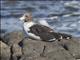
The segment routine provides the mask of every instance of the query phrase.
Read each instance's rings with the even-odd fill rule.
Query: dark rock
[[[4,43],[5,42],[0,41],[0,59],[3,60],[9,60],[10,58],[11,53],[10,52],[10,47]]]
[[[79,60],[80,60],[80,59],[76,59]]]
[[[4,39],[3,37],[4,42],[10,46],[14,44],[18,44],[24,37],[24,35],[23,31],[15,31],[17,32],[13,32],[5,34]]]

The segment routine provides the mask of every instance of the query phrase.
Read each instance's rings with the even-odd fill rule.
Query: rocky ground
[[[69,40],[64,40],[52,42],[39,41],[35,40],[25,37],[24,33],[21,31],[15,31],[17,32],[12,32],[7,34],[3,37],[4,38],[0,40],[0,46],[1,50],[0,55],[1,60],[80,60],[80,40],[76,38],[73,38]]]

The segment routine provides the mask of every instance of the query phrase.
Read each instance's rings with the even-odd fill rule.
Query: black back
[[[49,32],[54,30],[46,26],[38,24],[36,24],[31,27],[30,28],[30,32],[35,34],[36,35],[40,36],[39,35],[39,34],[44,33],[49,33]]]
[[[58,40],[60,40],[61,36],[62,36],[63,39],[67,39],[65,38],[70,37],[71,38],[73,36],[63,33],[54,32],[53,29],[52,29],[48,27],[43,25],[36,24],[31,27],[30,28],[30,32],[38,36],[41,36],[39,37],[43,40],[49,40],[55,38]],[[53,32],[50,32],[51,31]]]

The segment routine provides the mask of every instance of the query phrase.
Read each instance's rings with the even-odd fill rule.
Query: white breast
[[[27,22],[25,23],[24,24],[24,29],[28,36],[35,39],[40,40],[41,40],[40,37],[35,35],[35,34],[28,32],[29,30],[30,32],[30,27],[34,25],[36,23],[31,22]]]

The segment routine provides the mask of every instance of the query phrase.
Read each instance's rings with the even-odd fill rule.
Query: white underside
[[[36,34],[28,33],[27,33],[29,37],[30,37],[37,40],[41,40],[41,38],[40,37],[35,35]]]
[[[55,41],[57,39],[55,38],[51,39],[48,41]]]
[[[42,39],[40,37],[35,35],[35,34],[27,32],[31,30],[29,28],[36,23],[31,22],[27,22],[25,23],[24,24],[24,29],[28,36],[35,39],[40,40]]]

